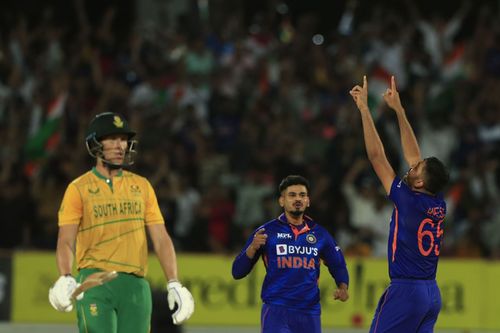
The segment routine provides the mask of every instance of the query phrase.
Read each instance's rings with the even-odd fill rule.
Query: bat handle
[[[84,289],[81,284],[80,286],[77,287],[73,292],[71,296],[72,301],[73,300],[77,300],[76,299],[84,290]]]

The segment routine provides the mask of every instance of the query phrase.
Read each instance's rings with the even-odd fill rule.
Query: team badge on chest
[[[314,234],[311,233],[306,236],[306,241],[311,244],[315,244],[317,241],[317,240]]]

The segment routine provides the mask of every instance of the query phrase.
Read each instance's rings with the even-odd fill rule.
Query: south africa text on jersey
[[[138,201],[123,201],[125,202],[115,203],[117,202],[102,204],[97,204],[93,206],[94,218],[115,216],[126,215],[139,215],[143,213],[142,202]]]

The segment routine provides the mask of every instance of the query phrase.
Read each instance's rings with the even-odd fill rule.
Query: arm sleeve
[[[156,195],[153,188],[148,180],[145,180],[147,185],[147,191],[145,201],[145,212],[144,216],[145,220],[145,225],[158,224],[164,224],[164,220],[162,215],[158,204]]]
[[[397,176],[393,181],[390,192],[388,197],[395,205],[399,210],[404,209],[406,204],[412,201],[413,193],[406,183]]]
[[[344,256],[340,248],[333,239],[330,234],[326,233],[328,237],[327,244],[322,254],[322,258],[330,273],[336,282],[337,286],[343,283],[349,285],[349,276]]]
[[[80,193],[77,187],[74,183],[70,183],[66,190],[58,212],[58,225],[60,226],[64,225],[79,224],[83,215],[83,207],[82,198]]]
[[[250,273],[255,264],[258,260],[262,252],[262,247],[257,251],[255,255],[252,259],[247,256],[246,250],[251,243],[253,239],[255,232],[255,230],[247,241],[243,249],[233,261],[232,270],[232,275],[234,279],[239,279],[243,278]]]

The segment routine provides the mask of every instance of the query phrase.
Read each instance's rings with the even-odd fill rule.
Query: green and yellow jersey
[[[109,271],[114,270],[121,272],[132,273],[139,276],[145,276],[147,269],[147,239],[144,226],[164,223],[153,188],[147,179],[128,171],[122,171],[118,176],[108,179],[100,174],[94,169],[84,174],[68,185],[58,214],[59,226],[75,224],[79,225],[76,242],[76,261],[78,269],[87,268],[96,268]]]

